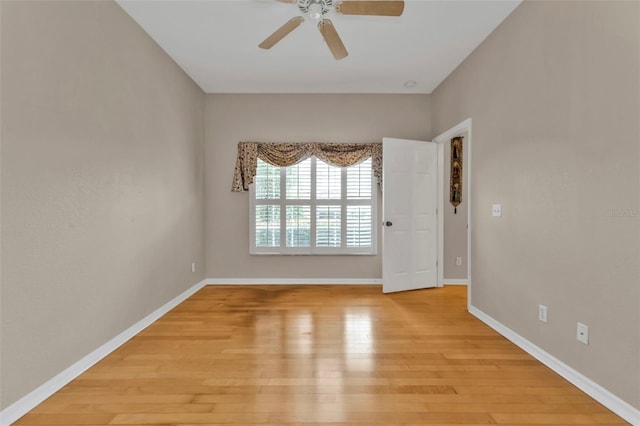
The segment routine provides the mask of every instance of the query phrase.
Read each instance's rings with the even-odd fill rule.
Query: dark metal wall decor
[[[462,202],[462,195],[463,155],[463,137],[459,136],[451,139],[451,156],[450,179],[450,202],[454,207],[454,214],[457,214],[457,206]]]

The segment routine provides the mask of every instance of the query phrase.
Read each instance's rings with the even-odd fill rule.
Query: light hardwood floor
[[[15,423],[21,425],[203,425],[293,424],[426,425],[620,425],[628,424],[466,312],[466,287],[459,286],[383,295],[379,286],[207,286]]]

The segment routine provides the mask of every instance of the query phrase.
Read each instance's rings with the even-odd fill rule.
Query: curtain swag
[[[286,167],[299,163],[313,156],[333,166],[340,167],[347,167],[355,165],[371,157],[373,173],[378,184],[382,185],[382,143],[277,143],[239,142],[232,187],[233,192],[247,191],[257,172],[257,158],[275,166]]]

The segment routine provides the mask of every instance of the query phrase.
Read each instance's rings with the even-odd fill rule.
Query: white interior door
[[[383,291],[385,293],[432,287],[437,286],[437,144],[430,142],[383,138],[383,259],[382,263]]]

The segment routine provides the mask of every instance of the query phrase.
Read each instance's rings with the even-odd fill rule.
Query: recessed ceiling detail
[[[320,10],[307,0],[302,0],[310,9],[309,13],[320,13],[320,22],[329,21],[332,27],[327,34],[339,31],[339,39],[344,46],[348,46],[348,55],[336,62],[327,51],[327,45],[318,32],[318,22],[307,18],[304,23],[298,19],[282,30],[295,31],[295,36],[281,37],[273,49],[258,49],[257,45],[269,41],[265,37],[295,17],[302,18],[297,0],[165,0],[161,1],[117,0],[120,5],[177,63],[207,93],[431,93],[517,6],[521,0],[444,0],[440,1],[404,0],[401,15],[392,17],[369,15],[358,9],[373,1],[344,0],[339,7],[341,13],[337,13],[338,0],[320,1]],[[420,81],[413,88],[397,83],[406,81]],[[355,15],[345,12],[345,7],[359,11]]]

